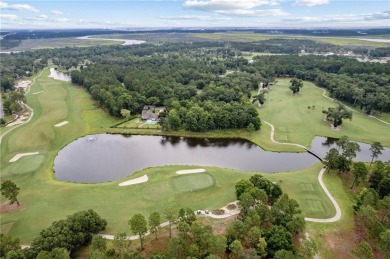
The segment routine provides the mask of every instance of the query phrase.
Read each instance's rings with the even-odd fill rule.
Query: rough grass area
[[[340,130],[335,130],[331,128],[330,123],[323,120],[324,118],[323,110],[329,107],[335,107],[339,104],[322,96],[323,90],[315,87],[306,81],[299,94],[294,96],[289,88],[290,83],[288,79],[278,79],[277,83],[271,86],[270,90],[266,96],[266,102],[264,106],[258,109],[261,118],[273,124],[275,128],[275,140],[283,142],[297,143],[309,147],[313,138],[318,135],[321,136],[340,137],[347,134],[352,140],[368,143],[378,141],[389,148],[390,144],[389,132],[390,126],[360,113],[353,112],[353,116],[352,121],[344,120]],[[262,130],[269,126],[263,125]]]
[[[202,173],[204,174],[197,174],[183,175],[177,176],[172,179],[172,183],[175,190],[179,192],[192,192],[204,189],[210,187],[214,185],[214,179],[211,174],[206,173]]]

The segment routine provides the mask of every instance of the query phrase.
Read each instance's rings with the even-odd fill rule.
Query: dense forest
[[[45,66],[49,61],[65,70],[77,69],[72,72],[73,82],[84,86],[112,115],[119,116],[122,108],[138,114],[144,105],[166,106],[168,113],[162,114],[164,129],[185,129],[195,131],[202,131],[214,129],[239,128],[248,127],[258,129],[260,125],[256,111],[250,104],[251,92],[258,89],[260,82],[272,81],[277,77],[293,77],[314,82],[319,86],[327,89],[334,98],[359,107],[369,114],[379,113],[390,110],[390,64],[364,63],[348,57],[313,55],[289,55],[257,56],[250,62],[242,56],[244,51],[248,52],[257,51],[284,54],[298,53],[302,50],[315,53],[330,50],[331,44],[320,44],[313,41],[301,40],[272,39],[258,42],[245,43],[221,42],[168,43],[159,45],[145,44],[129,46],[103,46],[87,48],[67,48],[18,53],[3,55],[0,64],[0,71],[2,76],[1,87],[3,91],[9,90],[17,79],[35,72]],[[376,51],[386,53],[386,48]]]

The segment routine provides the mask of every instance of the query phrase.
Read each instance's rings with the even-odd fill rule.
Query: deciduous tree
[[[17,185],[13,182],[9,180],[7,180],[1,184],[0,190],[2,195],[4,195],[8,200],[9,198],[10,202],[11,205],[16,202],[18,206],[20,206],[19,202],[17,198],[20,188],[16,186]]]
[[[147,222],[144,216],[143,215],[138,213],[139,214],[135,214],[129,221],[129,224],[132,232],[139,235],[141,251],[143,248],[143,238],[147,231]]]

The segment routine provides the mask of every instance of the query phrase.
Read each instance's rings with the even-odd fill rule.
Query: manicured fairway
[[[312,140],[315,136],[322,136],[339,137],[347,134],[353,140],[369,143],[376,141],[380,142],[385,146],[390,147],[390,139],[389,134],[390,130],[390,126],[367,116],[354,112],[352,121],[344,120],[340,130],[335,130],[330,127],[330,123],[323,120],[324,116],[322,110],[332,107],[336,107],[339,104],[322,96],[323,91],[306,82],[298,95],[294,96],[289,88],[289,79],[278,79],[278,83],[272,86],[268,94],[266,94],[266,102],[264,107],[258,109],[261,118],[273,124],[275,128],[275,140],[283,142],[297,143],[309,147]],[[262,127],[269,127],[266,124]]]

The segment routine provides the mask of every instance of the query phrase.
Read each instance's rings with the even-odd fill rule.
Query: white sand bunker
[[[38,152],[32,152],[28,153],[21,153],[17,154],[10,160],[8,161],[12,163],[13,162],[15,162],[21,158],[25,156],[27,156],[36,155],[40,153]]]
[[[133,185],[141,183],[146,182],[148,181],[148,177],[147,175],[143,175],[145,176],[139,177],[134,179],[119,183],[118,185],[121,186],[126,186]]]
[[[180,170],[175,173],[178,174],[189,174],[198,173],[202,173],[206,171],[207,170],[203,169],[199,168],[200,169],[194,169]]]
[[[60,127],[65,125],[69,123],[68,121],[64,121],[59,123],[55,125],[53,126],[55,127]]]
[[[39,94],[44,92],[45,91],[41,91],[33,93],[34,95]]]

